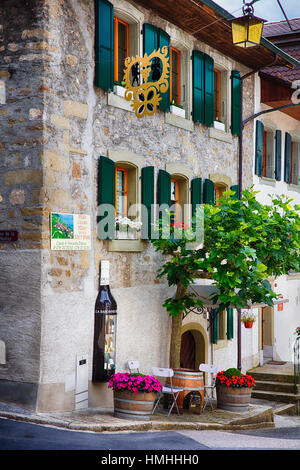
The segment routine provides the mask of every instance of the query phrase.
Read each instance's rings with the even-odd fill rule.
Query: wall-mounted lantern
[[[240,47],[246,48],[255,46],[260,45],[263,27],[265,20],[254,16],[254,9],[252,4],[258,0],[255,0],[246,4],[244,0],[243,10],[244,16],[237,18],[233,19],[231,23],[232,27],[232,36],[233,44]]]

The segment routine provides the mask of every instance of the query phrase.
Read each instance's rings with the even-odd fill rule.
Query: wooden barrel
[[[153,409],[154,403],[157,397],[157,392],[140,392],[136,394],[132,393],[128,391],[114,391],[114,416],[121,418],[127,419],[144,420],[149,420]]]
[[[236,388],[228,387],[225,385],[218,385],[216,389],[217,391],[217,408],[229,411],[234,411],[239,412],[248,411],[249,406],[251,398],[252,387],[246,387]]]
[[[204,389],[203,372],[191,369],[174,369],[174,375],[172,378],[172,383],[175,387],[179,387],[184,390],[180,393],[177,400],[178,407],[181,413],[183,409],[183,403],[186,396],[192,392],[199,392],[201,399],[200,413],[202,412],[204,397]],[[174,406],[173,410],[176,411],[176,407]]]

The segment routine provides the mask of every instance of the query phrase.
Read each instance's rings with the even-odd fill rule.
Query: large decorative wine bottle
[[[96,300],[95,307],[94,336],[93,367],[92,382],[107,382],[111,375],[115,373],[116,353],[116,332],[117,306],[116,302],[110,291],[109,282],[109,261],[101,261],[101,271],[99,287],[99,292]]]

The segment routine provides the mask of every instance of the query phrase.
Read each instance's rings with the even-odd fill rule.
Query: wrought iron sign
[[[131,106],[137,117],[141,118],[146,115],[150,116],[154,114],[162,98],[160,94],[167,92],[169,87],[169,66],[168,47],[164,46],[161,50],[153,51],[149,56],[146,52],[144,57],[137,56],[133,57],[126,57],[125,62],[124,78],[125,84],[125,100],[132,101]]]

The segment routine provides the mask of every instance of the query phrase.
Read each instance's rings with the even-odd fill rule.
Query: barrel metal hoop
[[[148,411],[139,411],[124,409],[116,408],[115,406],[114,410],[121,413],[127,414],[131,414],[136,415],[134,414],[141,415],[150,415],[152,412],[152,410]]]
[[[117,401],[130,403],[135,404],[151,404],[154,402],[150,400],[149,401],[145,401],[131,400],[130,400],[117,397],[115,397],[114,400]]]

